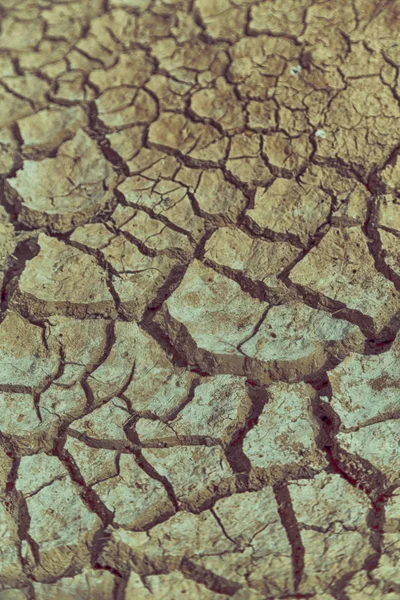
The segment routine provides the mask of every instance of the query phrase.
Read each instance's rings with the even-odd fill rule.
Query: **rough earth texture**
[[[0,0],[0,600],[292,600],[400,600],[400,103],[400,0]]]

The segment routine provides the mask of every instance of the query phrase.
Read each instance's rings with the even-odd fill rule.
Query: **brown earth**
[[[0,0],[0,600],[270,600],[302,598],[317,600],[400,600],[400,89],[400,0],[190,0]]]

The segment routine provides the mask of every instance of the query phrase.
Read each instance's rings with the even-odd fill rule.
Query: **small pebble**
[[[325,131],[322,129],[318,129],[315,133],[315,137],[320,137],[318,138],[326,139],[327,135]]]
[[[290,68],[290,73],[295,76],[296,76],[300,73],[302,69],[301,65],[297,65],[295,66]]]

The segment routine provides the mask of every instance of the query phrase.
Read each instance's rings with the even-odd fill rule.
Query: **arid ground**
[[[0,0],[0,600],[400,600],[400,0]]]

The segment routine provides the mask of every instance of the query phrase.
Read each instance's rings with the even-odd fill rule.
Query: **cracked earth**
[[[316,600],[400,600],[400,159],[399,0],[269,0],[262,2],[239,0],[0,0],[0,600],[272,600],[302,598]]]

